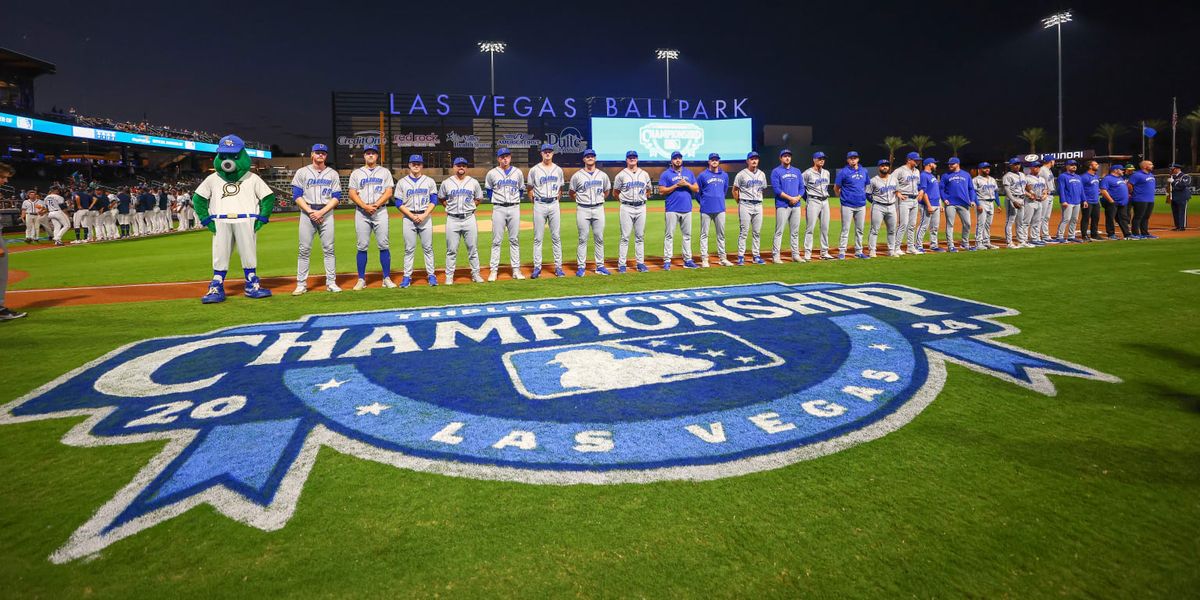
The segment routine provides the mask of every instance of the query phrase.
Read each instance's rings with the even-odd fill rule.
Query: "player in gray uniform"
[[[562,267],[562,248],[560,226],[560,204],[561,190],[565,183],[562,169],[553,162],[554,146],[548,143],[542,145],[540,149],[542,161],[530,168],[527,177],[528,192],[530,199],[534,202],[533,211],[534,237],[532,278],[537,278],[541,275],[542,247],[546,225],[550,228],[552,248],[556,277],[565,277]]]
[[[811,257],[815,227],[820,224],[820,259],[831,259],[829,252],[828,237],[830,218],[828,201],[829,193],[828,187],[831,180],[829,172],[823,168],[826,158],[825,152],[815,152],[812,157],[813,166],[803,172],[802,177],[805,190],[805,215],[807,224],[804,242],[804,258],[807,262]]]
[[[881,226],[886,227],[886,237],[889,256],[898,258],[901,254],[898,247],[899,241],[897,220],[897,206],[901,197],[896,194],[896,177],[890,173],[890,163],[886,158],[877,162],[878,174],[869,180],[865,190],[868,199],[871,203],[871,225],[868,236],[869,257],[874,258],[877,254],[877,239]]]
[[[1001,185],[1004,191],[1005,199],[1005,237],[1006,247],[1011,249],[1024,247],[1023,239],[1018,236],[1018,242],[1014,244],[1014,233],[1020,233],[1021,229],[1020,223],[1025,203],[1025,176],[1021,170],[1021,160],[1015,157],[1008,160],[1009,170],[1001,179]]]
[[[906,163],[895,170],[894,176],[898,201],[897,208],[897,232],[895,249],[898,255],[905,254],[905,250],[901,249],[902,244],[907,244],[907,254],[924,254],[920,244],[916,236],[919,208],[917,200],[920,194],[920,176],[921,172],[917,165],[921,158],[917,152],[911,152],[906,155]]]
[[[466,174],[468,162],[464,157],[458,157],[453,160],[455,174],[441,182],[439,197],[444,203],[448,221],[445,228],[447,245],[445,273],[445,285],[452,285],[455,273],[458,248],[461,240],[466,245],[472,281],[476,283],[482,283],[477,244],[478,237],[475,210],[483,198],[483,191],[477,180]]]
[[[994,214],[994,210],[999,201],[999,190],[997,181],[990,174],[990,163],[983,162],[978,165],[978,174],[972,180],[977,196],[977,209],[978,213],[975,238],[975,249],[998,249],[999,247],[991,242],[991,230]]]
[[[589,148],[584,151],[583,156],[584,168],[577,171],[570,180],[570,195],[576,204],[576,216],[578,236],[576,277],[583,277],[586,269],[587,242],[590,234],[593,241],[595,272],[601,275],[610,275],[604,264],[604,242],[603,237],[605,226],[604,203],[612,189],[610,178],[605,172],[596,168],[596,152]]]
[[[1051,239],[1050,224],[1054,206],[1053,196],[1057,191],[1057,178],[1053,171],[1056,161],[1052,155],[1046,155],[1043,159],[1043,163],[1039,171],[1039,177],[1045,182],[1045,196],[1041,204],[1040,215],[1040,239],[1044,241]]]
[[[387,206],[393,195],[394,182],[389,169],[378,165],[379,149],[374,145],[365,145],[363,151],[365,166],[353,170],[348,183],[350,199],[356,204],[355,223],[357,254],[358,279],[353,289],[359,291],[366,287],[365,272],[370,236],[374,234],[382,268],[382,287],[395,289],[396,285],[391,279],[389,219]]]
[[[506,237],[509,245],[510,266],[513,279],[525,279],[520,269],[519,231],[521,198],[524,187],[524,176],[520,169],[511,166],[511,151],[507,148],[500,148],[497,152],[498,166],[490,170],[485,177],[485,189],[492,206],[492,240],[489,264],[490,270],[488,281],[495,281],[498,276],[501,254],[501,247]]]
[[[337,171],[326,165],[328,150],[327,145],[318,143],[311,148],[312,163],[296,171],[292,183],[293,198],[302,211],[299,223],[299,244],[297,270],[297,285],[292,295],[300,295],[306,293],[310,254],[314,235],[320,234],[323,253],[327,291],[332,292],[342,292],[336,281],[336,269],[334,249],[334,217],[332,213],[340,200],[341,192],[340,176]]]
[[[1018,231],[1018,241],[1027,246],[1046,246],[1046,239],[1041,232],[1041,217],[1048,193],[1045,181],[1040,175],[1041,162],[1036,160],[1028,164],[1031,172],[1024,177],[1026,202],[1022,215],[1021,225]],[[1021,235],[1024,229],[1025,236]]]
[[[747,237],[752,233],[751,256],[753,264],[765,264],[760,255],[762,219],[763,191],[768,185],[766,174],[758,168],[760,157],[756,151],[750,151],[746,158],[747,167],[738,172],[733,181],[732,194],[739,211],[738,265],[744,265]]]
[[[627,272],[627,260],[630,235],[633,234],[635,245],[635,267],[640,272],[647,272],[648,268],[644,263],[644,235],[646,220],[646,202],[652,183],[649,175],[638,167],[638,152],[631,150],[626,153],[626,167],[614,179],[613,187],[620,203],[619,218],[621,230],[618,257],[618,273]]]
[[[396,206],[403,216],[403,237],[405,245],[404,270],[400,287],[405,288],[410,285],[414,264],[416,245],[419,239],[422,245],[424,264],[429,286],[437,286],[432,236],[433,225],[431,215],[437,202],[438,192],[437,186],[431,178],[422,174],[423,168],[423,156],[413,153],[408,160],[410,174],[398,180],[395,186],[395,198]]]

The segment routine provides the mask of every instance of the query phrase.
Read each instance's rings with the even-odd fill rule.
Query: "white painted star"
[[[696,348],[692,345],[680,344],[675,348],[679,351],[683,352],[693,350]]]
[[[391,408],[391,406],[382,404],[378,402],[375,402],[369,405],[361,406],[356,407],[356,416],[363,416],[367,414],[378,416],[385,410]]]
[[[348,380],[340,381],[336,380],[336,378],[332,378],[327,382],[315,385],[319,391],[325,391],[329,389],[339,387],[343,384],[348,382]]]
[[[663,340],[653,340],[647,343],[651,347],[659,347],[667,344],[667,342]]]
[[[860,325],[856,327],[858,328],[856,329],[866,331],[871,331],[876,330],[876,327],[872,325]]]
[[[711,349],[701,354],[711,357],[719,357],[725,355],[725,351],[721,350]]]
[[[882,351],[885,351],[891,349],[890,345],[884,344],[873,344],[868,347]]]
[[[744,364],[748,364],[754,362],[755,358],[747,356],[740,356],[733,359],[743,363]]]

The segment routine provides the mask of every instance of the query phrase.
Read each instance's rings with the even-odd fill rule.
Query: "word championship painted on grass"
[[[80,558],[204,502],[246,524],[272,531],[287,524],[320,446],[398,467],[464,477],[544,484],[593,484],[714,479],[785,466],[877,438],[907,423],[933,400],[944,384],[946,360],[1050,396],[1056,393],[1047,373],[1116,382],[1116,377],[994,341],[1017,330],[993,320],[1016,311],[891,284],[761,284],[313,316],[298,321],[241,326],[201,335],[149,339],[116,350],[1,408],[0,423],[88,415],[63,441],[78,447],[168,439],[166,448],[50,558],[57,563]]]

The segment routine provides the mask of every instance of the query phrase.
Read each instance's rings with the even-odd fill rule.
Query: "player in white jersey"
[[[293,197],[303,213],[299,225],[299,245],[297,271],[297,285],[292,295],[303,295],[307,290],[310,254],[314,236],[319,234],[323,252],[327,291],[341,292],[336,282],[336,269],[334,249],[334,209],[340,200],[341,194],[340,176],[337,171],[326,165],[328,149],[325,144],[317,143],[311,149],[312,163],[296,172],[292,182]]]
[[[614,179],[613,187],[620,203],[619,218],[621,232],[618,253],[618,273],[627,272],[627,260],[630,235],[634,236],[635,258],[635,269],[640,272],[647,272],[648,268],[644,263],[644,234],[646,222],[646,203],[652,184],[650,177],[646,172],[638,167],[638,152],[631,150],[626,153],[626,167]]]
[[[995,207],[999,202],[999,189],[997,181],[990,174],[991,163],[983,162],[978,165],[978,174],[972,180],[978,198],[977,207],[978,212],[976,230],[976,249],[998,249],[999,247],[991,242],[991,228],[993,220]]]
[[[500,148],[497,152],[498,166],[490,170],[485,177],[486,193],[492,205],[491,221],[492,237],[488,281],[495,281],[498,276],[501,254],[501,248],[506,237],[508,242],[510,266],[513,279],[525,279],[520,269],[519,229],[520,223],[520,206],[524,183],[524,176],[519,168],[511,166],[512,152],[507,148]]]
[[[66,231],[71,228],[71,223],[65,211],[66,201],[59,194],[50,193],[42,200],[45,212],[45,222],[50,223],[53,228],[53,232],[52,237],[54,241],[55,245],[64,245],[63,241],[63,237]]]
[[[562,267],[562,248],[560,232],[560,204],[561,190],[565,183],[562,169],[553,162],[554,146],[550,144],[543,144],[540,149],[542,161],[530,168],[527,177],[528,192],[530,199],[534,202],[533,213],[534,237],[532,278],[539,278],[542,260],[542,244],[547,224],[550,229],[553,256],[556,277],[565,277]]]
[[[1051,239],[1050,224],[1054,206],[1053,196],[1057,191],[1057,177],[1052,170],[1056,163],[1055,158],[1051,155],[1046,155],[1043,159],[1043,164],[1039,171],[1039,176],[1045,184],[1045,196],[1042,202],[1039,215],[1040,239],[1044,241]]]
[[[865,188],[865,193],[871,205],[871,224],[868,236],[869,257],[873,258],[877,256],[877,241],[880,228],[885,226],[888,252],[889,257],[899,257],[900,229],[898,225],[898,206],[903,196],[897,194],[896,176],[890,172],[891,164],[886,158],[877,162],[878,174],[870,179]]]
[[[395,289],[396,285],[391,279],[391,269],[388,204],[393,194],[394,181],[388,169],[378,165],[379,149],[374,145],[365,145],[363,152],[365,166],[355,169],[350,176],[348,184],[350,199],[356,204],[355,223],[357,251],[356,260],[358,279],[353,289],[360,290],[366,288],[365,273],[371,234],[375,236],[382,272],[382,287]]]
[[[760,157],[757,152],[752,151],[747,154],[746,161],[747,166],[736,174],[732,187],[732,195],[738,206],[739,224],[738,252],[737,265],[744,265],[747,237],[751,236],[751,257],[754,264],[766,264],[760,255],[763,202],[763,190],[768,187],[767,175],[759,167]]]
[[[38,236],[38,231],[40,216],[36,207],[36,203],[32,194],[22,201],[20,208],[20,218],[25,225],[25,233],[24,242],[28,244],[34,243]]]
[[[417,242],[421,243],[428,285],[437,286],[432,236],[433,229],[432,214],[438,198],[438,189],[436,183],[429,177],[423,174],[424,161],[420,154],[412,154],[408,159],[409,173],[396,182],[394,195],[396,206],[403,216],[403,237],[405,244],[404,270],[400,288],[408,288],[411,284]]]
[[[805,202],[807,226],[804,242],[804,257],[806,261],[811,260],[815,229],[819,223],[820,229],[820,258],[828,260],[833,257],[829,254],[828,237],[830,218],[828,200],[829,193],[828,188],[831,181],[829,171],[823,168],[826,158],[825,153],[818,151],[812,155],[813,166],[802,173],[802,179],[805,190]],[[848,226],[843,222],[842,227]]]
[[[920,243],[917,238],[916,232],[919,211],[918,200],[920,193],[921,171],[918,164],[922,157],[916,152],[911,152],[906,155],[906,163],[895,170],[894,175],[898,200],[897,209],[897,230],[896,249],[898,254],[923,254]],[[907,250],[900,249],[902,244],[907,244]]]
[[[1025,247],[1022,238],[1018,237],[1014,244],[1014,234],[1021,231],[1021,224],[1025,203],[1025,176],[1021,169],[1021,159],[1015,157],[1008,160],[1009,172],[1002,176],[1001,183],[1005,197],[1005,237],[1006,247],[1010,249]]]
[[[464,157],[456,157],[453,162],[454,175],[442,181],[438,195],[444,204],[447,216],[447,222],[445,227],[447,244],[445,274],[445,285],[452,285],[455,273],[457,252],[461,240],[466,245],[472,281],[478,283],[484,282],[480,274],[480,266],[477,243],[478,237],[475,210],[483,198],[483,191],[477,180],[466,174],[468,162]]]
[[[578,237],[577,254],[577,277],[584,276],[587,260],[587,245],[589,233],[593,241],[595,272],[601,275],[610,275],[604,264],[604,242],[603,237],[605,225],[604,203],[612,189],[610,178],[606,173],[596,167],[596,152],[589,148],[584,151],[583,156],[584,168],[577,171],[571,179],[569,193],[576,206],[576,217]]]

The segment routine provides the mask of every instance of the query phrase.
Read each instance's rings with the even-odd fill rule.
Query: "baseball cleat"
[[[436,287],[438,285],[437,280],[435,275],[428,275],[427,279],[428,283],[428,285],[432,287]]]
[[[522,280],[526,278],[521,271],[517,268],[512,268],[512,278],[516,280]]]
[[[607,276],[612,274],[605,266],[601,265],[595,269],[595,272],[600,275],[604,275]]]
[[[779,255],[773,255],[771,261],[775,264],[782,264],[782,261]]]
[[[331,293],[339,293],[343,290],[334,282],[328,282],[327,285],[327,291]]]
[[[226,297],[225,291],[221,282],[213,279],[206,293],[201,299],[202,303],[207,304],[219,303],[225,301]]]
[[[585,269],[583,268],[578,268],[575,275],[577,277],[583,277],[585,274]]]
[[[355,291],[359,291],[366,288],[366,284],[365,279],[359,278],[351,290]]]
[[[1141,237],[1144,239],[1159,239],[1158,236],[1152,235],[1153,234],[1148,234]]]
[[[952,253],[960,251],[955,246],[951,246],[945,250],[948,252]]]
[[[382,288],[395,288],[397,287],[393,280],[389,277],[385,277],[382,281]]]
[[[869,255],[860,252],[853,255],[858,259],[868,259],[873,257],[874,255],[873,254]]]
[[[494,282],[497,280],[498,274],[497,270],[492,269],[490,272],[487,280],[490,282]]]
[[[261,287],[260,282],[256,277],[252,282],[247,282],[245,286],[244,294],[247,298],[256,299],[266,298],[272,296],[272,292],[269,290]]]
[[[839,251],[838,260],[846,260],[846,254],[844,251],[840,252]]]
[[[556,267],[555,272],[555,276],[558,277],[565,277],[565,273],[561,267]]]
[[[541,267],[539,266],[535,266],[532,271],[531,275],[531,279],[537,279],[540,277],[541,273]]]
[[[471,278],[473,283],[484,283],[484,278],[480,275],[477,272],[476,274],[472,274]]]
[[[648,266],[643,263],[637,263],[635,267],[638,272],[648,272],[649,270]]]
[[[761,265],[765,264],[765,261],[760,257],[762,256],[754,256],[752,261],[754,264]]]
[[[671,270],[671,264],[669,261],[665,261],[662,268],[665,272]]]
[[[930,252],[942,252],[946,251],[939,246],[937,245],[932,245],[929,249]]]
[[[406,288],[410,286],[412,282],[411,277],[404,276],[399,286],[401,288]]]
[[[446,285],[452,285],[454,284],[453,277],[452,275],[445,275],[444,278],[443,284]]]
[[[618,273],[626,273],[627,271],[627,266],[624,264],[620,264],[618,267]]]
[[[720,266],[726,267],[733,266],[733,263],[729,261],[729,260],[725,258],[721,258],[719,262]]]
[[[5,321],[17,319],[27,316],[27,313],[21,312],[17,312],[5,307],[0,307],[0,321]]]
[[[296,286],[292,293],[293,296],[297,296],[302,295],[308,291],[305,285],[300,284]]]
[[[684,260],[683,267],[686,269],[692,269],[699,268],[697,264],[691,259]]]
[[[739,266],[744,266],[744,258],[743,256],[739,256],[736,264]]]
[[[700,266],[703,268],[708,268],[710,267],[710,263],[707,259],[703,259],[701,262]]]

